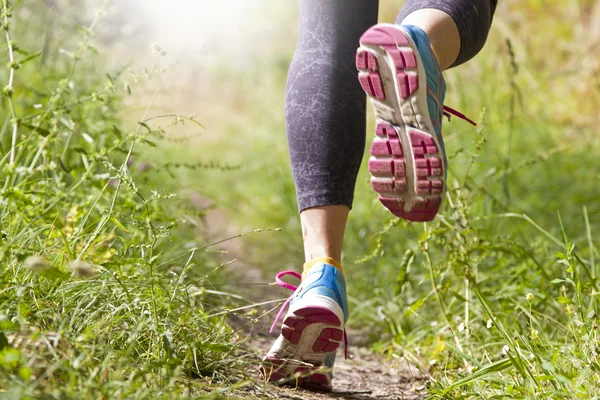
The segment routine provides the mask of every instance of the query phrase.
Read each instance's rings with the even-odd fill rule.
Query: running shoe
[[[284,271],[277,275],[277,284],[295,291],[283,305],[271,329],[272,332],[288,304],[289,308],[281,327],[281,333],[263,360],[260,371],[264,379],[279,384],[289,384],[311,390],[332,391],[332,372],[338,348],[343,341],[347,344],[344,326],[348,317],[345,279],[340,266],[332,258],[307,264],[304,276],[292,271]],[[298,288],[280,280],[284,275],[291,275],[301,279],[301,284]]]
[[[361,38],[356,60],[360,84],[370,98],[375,111],[376,121],[375,137],[370,150],[369,170],[372,176],[371,181],[372,188],[378,193],[381,203],[395,215],[409,221],[425,222],[434,219],[440,209],[446,188],[447,161],[441,129],[443,114],[452,113],[475,124],[456,111],[444,106],[446,86],[440,67],[432,50],[426,33],[418,27],[407,25],[378,24],[366,31]]]

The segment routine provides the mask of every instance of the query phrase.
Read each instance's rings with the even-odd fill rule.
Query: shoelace
[[[298,287],[283,281],[282,278],[287,275],[290,275],[302,280],[302,275],[294,271],[288,270],[280,272],[276,276],[276,283],[283,288],[291,290],[292,294],[286,299],[279,311],[269,331],[271,333],[273,333],[275,329],[278,322],[291,301]],[[348,340],[346,331],[344,328],[344,348],[345,358],[348,359]]]
[[[444,114],[448,119],[449,122],[451,118],[451,114],[457,117],[466,121],[474,126],[477,126],[477,124],[463,114],[449,107],[445,106],[444,105],[443,111]]]

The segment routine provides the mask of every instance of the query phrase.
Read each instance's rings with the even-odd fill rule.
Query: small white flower
[[[508,354],[509,350],[509,346],[508,345],[504,345],[502,349],[501,354],[502,355],[504,356]]]
[[[461,322],[458,327],[458,331],[461,332],[463,332],[465,330],[465,326],[464,322]]]
[[[492,327],[493,323],[491,319],[488,319],[486,325],[487,329],[490,329]]]
[[[531,329],[530,334],[530,339],[534,340],[538,339],[539,335],[539,331],[535,329]]]
[[[41,104],[34,104],[33,107],[35,109],[40,109],[44,106]]]
[[[527,293],[526,297],[526,301],[531,302],[534,300],[534,295],[530,292],[528,293]]]
[[[434,359],[435,360],[432,360],[428,363],[433,366],[434,365],[438,362]]]

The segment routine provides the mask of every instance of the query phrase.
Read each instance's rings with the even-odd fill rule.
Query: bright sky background
[[[203,57],[212,58],[225,55],[232,58],[232,64],[244,64],[251,58],[258,56],[261,51],[268,51],[271,40],[275,37],[280,38],[279,33],[289,35],[295,30],[295,26],[286,22],[285,16],[293,15],[296,6],[294,2],[287,0],[117,0],[114,7],[134,26],[142,24],[145,28],[143,33],[137,35],[139,40],[157,44],[171,55],[189,47],[191,55],[201,62]],[[123,25],[120,30],[125,34],[132,30],[131,26]]]

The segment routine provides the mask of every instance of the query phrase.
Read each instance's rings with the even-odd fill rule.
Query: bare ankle
[[[321,258],[331,258],[340,262],[343,243],[344,233],[349,212],[348,206],[335,205],[333,206],[325,206],[312,208],[302,211],[301,217],[306,263]]]

